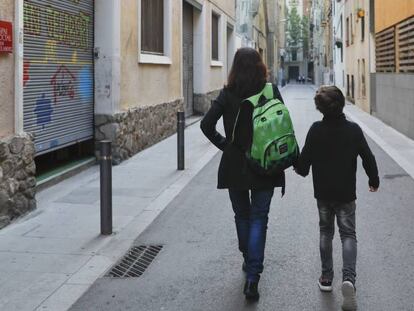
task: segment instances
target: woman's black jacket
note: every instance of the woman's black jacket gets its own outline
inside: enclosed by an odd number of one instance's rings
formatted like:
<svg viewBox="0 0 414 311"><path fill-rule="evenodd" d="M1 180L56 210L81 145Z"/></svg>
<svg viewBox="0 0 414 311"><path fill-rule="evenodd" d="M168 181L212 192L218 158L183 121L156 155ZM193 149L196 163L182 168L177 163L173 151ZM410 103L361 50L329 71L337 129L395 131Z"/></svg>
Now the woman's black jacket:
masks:
<svg viewBox="0 0 414 311"><path fill-rule="evenodd" d="M259 175L252 171L248 165L245 153L250 147L252 140L252 115L253 109L251 105L239 98L232 93L229 89L224 88L213 102L211 107L201 122L201 129L207 138L218 148L223 151L218 173L218 189L248 190L270 190L276 187L285 187L285 173L271 177ZM225 137L216 131L216 125L221 116L223 118ZM284 102L277 87L277 86L273 85L275 97ZM235 121L240 108L240 112L236 129L234 135L234 142L232 138Z"/></svg>

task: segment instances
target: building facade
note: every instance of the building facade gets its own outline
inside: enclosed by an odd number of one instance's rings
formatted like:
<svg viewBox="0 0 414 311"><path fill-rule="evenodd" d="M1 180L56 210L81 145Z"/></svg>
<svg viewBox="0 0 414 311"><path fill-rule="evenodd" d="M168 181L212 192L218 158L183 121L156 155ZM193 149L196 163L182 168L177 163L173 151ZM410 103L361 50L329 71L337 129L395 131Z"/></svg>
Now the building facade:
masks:
<svg viewBox="0 0 414 311"><path fill-rule="evenodd" d="M414 0L389 1L385 0L379 0L374 2L375 20L372 26L375 30L376 60L375 73L371 73L372 83L372 103L371 110L374 115L410 138L414 139L414 107L413 103L414 93Z"/></svg>
<svg viewBox="0 0 414 311"><path fill-rule="evenodd" d="M83 157L94 158L95 142L106 139L112 140L113 163L117 164L176 131L176 111L185 111L187 116L205 112L225 82L237 44L235 26L235 0L71 0L8 0L0 2L0 22L12 22L14 45L11 53L0 52L0 92L0 184L0 226L35 206L36 175L50 168L51 162L60 164Z"/></svg>
<svg viewBox="0 0 414 311"><path fill-rule="evenodd" d="M13 219L36 207L35 194L36 181L35 176L36 167L34 162L35 148L33 136L23 131L21 121L16 117L20 112L19 107L16 107L15 103L19 98L19 93L16 87L16 81L23 78L23 66L19 67L17 65L22 55L16 52L21 43L19 39L22 29L22 24L19 24L17 17L22 14L21 9L15 6L16 1L10 0L0 2L0 27L1 41L4 42L5 36L13 36L13 44L11 52L0 51L0 112L0 224L0 228L6 226Z"/></svg>
<svg viewBox="0 0 414 311"><path fill-rule="evenodd" d="M304 11L303 0L286 0L286 26L287 30L286 35L286 53L284 59L285 73L285 77L286 81L295 81L299 76L303 76L308 77L308 61L305 56L303 44L302 39L302 20L304 15ZM295 16L298 16L298 21L299 35L293 38L292 23L292 13L294 11L296 12Z"/></svg>
<svg viewBox="0 0 414 311"><path fill-rule="evenodd" d="M344 13L345 19L345 38L346 70L345 74L346 84L346 95L348 100L367 112L371 112L370 83L370 73L372 70L372 65L375 61L374 53L375 49L372 32L370 26L370 19L374 17L371 13L369 0L361 0L359 1L345 1Z"/></svg>
<svg viewBox="0 0 414 311"><path fill-rule="evenodd" d="M96 124L98 139L108 138L117 142L115 149L115 159L122 160L173 133L175 129L175 113L183 108L187 116L205 112L224 84L235 49L235 1L217 1L128 0L124 1L101 1L96 4L97 12L102 12L102 18L96 17L96 29L108 27L106 15L110 12L116 12L108 31L95 33L95 45L101 54L95 62L96 78L96 91L100 105L96 110ZM108 84L114 86L108 97ZM111 68L112 75L107 73L107 68ZM112 40L108 40L108 33L112 34Z"/></svg>
<svg viewBox="0 0 414 311"><path fill-rule="evenodd" d="M332 25L332 6L331 1L323 0L314 0L312 4L312 11L311 15L312 25L312 57L314 73L313 76L314 84L318 86L323 84L328 85L333 83L333 54Z"/></svg>
<svg viewBox="0 0 414 311"><path fill-rule="evenodd" d="M287 11L286 6L286 0L278 0L277 3L278 7L277 12L276 27L276 31L278 51L278 60L279 58L278 67L278 81L281 86L283 86L286 84L285 65L285 61L287 53L286 40Z"/></svg>
<svg viewBox="0 0 414 311"><path fill-rule="evenodd" d="M345 0L332 0L332 8L333 12L332 17L332 23L333 45L333 65L334 79L333 83L346 95L345 62L345 58L346 60L344 41L345 36L344 17L344 10Z"/></svg>

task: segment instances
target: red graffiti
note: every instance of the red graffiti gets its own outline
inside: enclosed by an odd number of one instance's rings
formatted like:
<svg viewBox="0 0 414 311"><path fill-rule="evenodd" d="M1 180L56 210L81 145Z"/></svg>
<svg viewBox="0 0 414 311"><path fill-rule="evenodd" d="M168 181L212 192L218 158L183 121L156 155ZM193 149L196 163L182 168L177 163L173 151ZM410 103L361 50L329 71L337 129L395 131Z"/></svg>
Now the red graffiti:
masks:
<svg viewBox="0 0 414 311"><path fill-rule="evenodd" d="M30 79L29 69L30 67L30 61L24 61L23 68L23 86L26 86L27 83Z"/></svg>
<svg viewBox="0 0 414 311"><path fill-rule="evenodd" d="M54 102L56 105L59 98L67 96L72 99L75 97L75 86L76 78L65 65L61 65L58 69L54 75L51 80L51 85L53 86Z"/></svg>

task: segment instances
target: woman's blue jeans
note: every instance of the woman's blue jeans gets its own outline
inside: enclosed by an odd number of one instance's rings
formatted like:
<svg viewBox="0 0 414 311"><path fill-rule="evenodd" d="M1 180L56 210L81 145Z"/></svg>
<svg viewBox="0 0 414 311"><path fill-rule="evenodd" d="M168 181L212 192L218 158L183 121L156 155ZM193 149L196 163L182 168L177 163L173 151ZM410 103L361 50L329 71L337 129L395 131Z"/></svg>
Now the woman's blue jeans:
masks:
<svg viewBox="0 0 414 311"><path fill-rule="evenodd" d="M242 253L246 264L246 269L247 279L253 281L258 281L263 270L264 253L265 247L269 208L274 191L273 190L251 190L249 198L249 190L229 190L230 197L235 215L235 220L237 233L239 244L239 249Z"/></svg>

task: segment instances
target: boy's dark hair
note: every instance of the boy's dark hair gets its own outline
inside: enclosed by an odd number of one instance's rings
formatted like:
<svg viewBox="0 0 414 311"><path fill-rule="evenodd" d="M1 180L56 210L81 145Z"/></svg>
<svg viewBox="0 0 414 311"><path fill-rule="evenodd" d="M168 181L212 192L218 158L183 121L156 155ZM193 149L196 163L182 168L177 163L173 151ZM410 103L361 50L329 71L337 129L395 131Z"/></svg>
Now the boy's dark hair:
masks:
<svg viewBox="0 0 414 311"><path fill-rule="evenodd" d="M321 86L317 91L314 99L316 107L324 116L336 116L340 115L343 111L345 103L345 99L343 94L340 89L335 86Z"/></svg>

